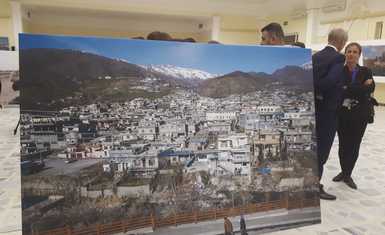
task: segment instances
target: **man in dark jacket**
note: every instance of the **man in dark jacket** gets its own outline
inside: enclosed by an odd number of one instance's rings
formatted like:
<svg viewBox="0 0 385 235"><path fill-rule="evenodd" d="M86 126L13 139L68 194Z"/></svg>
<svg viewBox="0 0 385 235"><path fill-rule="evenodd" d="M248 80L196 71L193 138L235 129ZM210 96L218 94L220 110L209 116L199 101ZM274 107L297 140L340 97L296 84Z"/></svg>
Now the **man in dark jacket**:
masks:
<svg viewBox="0 0 385 235"><path fill-rule="evenodd" d="M317 145L317 151L319 166L319 177L321 182L323 171L323 167L329 156L330 150L336 133L337 125L337 109L340 104L340 100L342 96L342 81L338 73L334 74L329 73L333 66L339 66L343 65L345 58L340 52L346 44L348 37L347 32L342 29L333 29L328 36L328 45L320 51L314 54L312 58L313 62L313 67L315 91L315 109L316 123ZM320 186L320 199L335 200L335 196L325 192L321 183Z"/></svg>
<svg viewBox="0 0 385 235"><path fill-rule="evenodd" d="M240 216L240 229L241 235L248 235L246 227L246 223L244 217L244 216L242 213Z"/></svg>
<svg viewBox="0 0 385 235"><path fill-rule="evenodd" d="M261 45L268 45L283 46L284 44L284 33L282 28L280 24L276 23L270 23L262 28L261 31L262 36L261 37Z"/></svg>

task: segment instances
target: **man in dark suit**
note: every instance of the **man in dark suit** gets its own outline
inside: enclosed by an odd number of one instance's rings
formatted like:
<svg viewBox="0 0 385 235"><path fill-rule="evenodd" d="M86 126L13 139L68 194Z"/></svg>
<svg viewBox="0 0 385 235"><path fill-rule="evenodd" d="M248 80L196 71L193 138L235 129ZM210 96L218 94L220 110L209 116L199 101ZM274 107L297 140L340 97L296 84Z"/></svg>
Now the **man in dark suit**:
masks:
<svg viewBox="0 0 385 235"><path fill-rule="evenodd" d="M328 45L322 50L314 54L312 58L313 64L314 81L315 89L315 109L316 123L317 145L317 151L319 167L319 178L321 182L323 171L323 167L329 156L330 150L336 133L337 125L337 109L340 104L340 100L342 96L342 81L339 73L329 74L333 66L340 66L342 70L345 57L340 52L346 44L348 37L347 32L342 29L333 29L328 36ZM335 200L336 196L326 193L322 184L320 184L320 199Z"/></svg>

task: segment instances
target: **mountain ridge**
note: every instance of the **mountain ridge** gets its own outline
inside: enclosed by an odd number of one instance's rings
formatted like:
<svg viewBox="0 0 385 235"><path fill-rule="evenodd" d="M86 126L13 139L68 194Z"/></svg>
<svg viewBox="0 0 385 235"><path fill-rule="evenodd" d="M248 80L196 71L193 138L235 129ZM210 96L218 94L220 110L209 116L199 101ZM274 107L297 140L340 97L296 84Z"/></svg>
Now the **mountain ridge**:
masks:
<svg viewBox="0 0 385 235"><path fill-rule="evenodd" d="M269 88L277 82L286 86L312 86L311 71L299 66L286 66L276 70L271 74L260 72L250 72L234 71L220 76L199 70L184 68L170 65L166 66L162 65L153 66L148 69L143 66L130 63L121 59L114 59L90 53L67 49L44 49L23 49L20 53L20 77L25 86L21 93L21 106L32 107L43 104L47 104L72 97L85 103L90 102L99 102L118 101L143 96L155 97L168 94L178 87L184 89L197 91L200 95L212 97L223 97L233 94L241 94ZM146 91L136 91L137 87L160 87L156 94L150 88ZM163 71L159 68L169 69ZM191 73L185 72L189 70Z"/></svg>

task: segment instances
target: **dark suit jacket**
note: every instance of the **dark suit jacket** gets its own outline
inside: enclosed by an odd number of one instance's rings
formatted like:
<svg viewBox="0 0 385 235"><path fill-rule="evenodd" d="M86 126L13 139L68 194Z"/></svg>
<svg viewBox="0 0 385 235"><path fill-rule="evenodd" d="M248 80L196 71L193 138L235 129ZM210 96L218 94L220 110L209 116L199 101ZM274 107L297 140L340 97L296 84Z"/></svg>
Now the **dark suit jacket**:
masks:
<svg viewBox="0 0 385 235"><path fill-rule="evenodd" d="M354 114L351 113L347 115L353 115L358 118L365 119L369 118L371 98L371 93L374 92L375 86L374 82L370 85L364 85L364 82L369 79L373 79L372 73L370 69L364 66L358 66L358 71L356 77L356 82L352 84L352 79L351 74L346 66L344 66L342 75L343 77L343 87L344 87L342 95L342 99L348 98L356 100L360 103L356 106L350 110L346 110L344 111L354 112Z"/></svg>
<svg viewBox="0 0 385 235"><path fill-rule="evenodd" d="M330 46L326 46L324 49L316 53L312 56L313 66L314 89L315 93L315 101L316 111L323 110L336 111L341 98L341 76L344 60L345 62L345 57Z"/></svg>

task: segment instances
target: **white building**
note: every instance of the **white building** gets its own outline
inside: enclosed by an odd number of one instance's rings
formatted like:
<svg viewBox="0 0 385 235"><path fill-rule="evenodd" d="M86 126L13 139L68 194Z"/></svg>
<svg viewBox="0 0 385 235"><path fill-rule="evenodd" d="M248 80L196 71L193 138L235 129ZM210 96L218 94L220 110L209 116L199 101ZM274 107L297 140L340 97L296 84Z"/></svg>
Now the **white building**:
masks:
<svg viewBox="0 0 385 235"><path fill-rule="evenodd" d="M154 140L156 135L156 129L155 125L151 124L147 125L149 126L141 126L137 128L137 132L138 136L146 140Z"/></svg>
<svg viewBox="0 0 385 235"><path fill-rule="evenodd" d="M159 126L159 135L162 136L168 137L181 135L185 135L186 133L186 124L183 122L170 122L172 123L168 123Z"/></svg>
<svg viewBox="0 0 385 235"><path fill-rule="evenodd" d="M292 149L305 150L310 148L312 143L313 143L312 138L312 132L308 131L304 132L300 131L291 130L284 132L284 137L285 141L288 145L289 149Z"/></svg>
<svg viewBox="0 0 385 235"><path fill-rule="evenodd" d="M244 113L240 115L239 126L245 130L245 133L251 133L255 130L259 129L260 127L260 117L258 113L252 112L248 112L250 113Z"/></svg>
<svg viewBox="0 0 385 235"><path fill-rule="evenodd" d="M228 121L235 120L237 117L237 112L233 111L229 111L225 112L207 112L206 115L206 120L209 121Z"/></svg>
<svg viewBox="0 0 385 235"><path fill-rule="evenodd" d="M282 112L282 110L280 106L258 106L257 109L258 112L261 113L275 113Z"/></svg>
<svg viewBox="0 0 385 235"><path fill-rule="evenodd" d="M221 122L217 121L219 122L211 122L206 124L204 128L206 131L210 132L214 132L222 134L226 134L231 132L231 123L229 122Z"/></svg>
<svg viewBox="0 0 385 235"><path fill-rule="evenodd" d="M232 135L228 135L218 136L217 143L217 149L223 151L237 149L242 148L246 148L248 144L248 139L246 135L247 134L234 134Z"/></svg>
<svg viewBox="0 0 385 235"><path fill-rule="evenodd" d="M158 158L156 154L147 152L138 155L132 154L132 151L128 150L111 150L109 154L110 156L108 159L113 167L109 168L115 169L119 172L123 172L125 171L130 172L134 172L147 174L155 171L159 166ZM105 167L106 169L109 167Z"/></svg>
<svg viewBox="0 0 385 235"><path fill-rule="evenodd" d="M250 147L248 137L244 134L232 134L234 135L223 136L219 136L217 142L217 148L219 152L218 157L218 166L226 171L235 175L249 175L250 171Z"/></svg>

